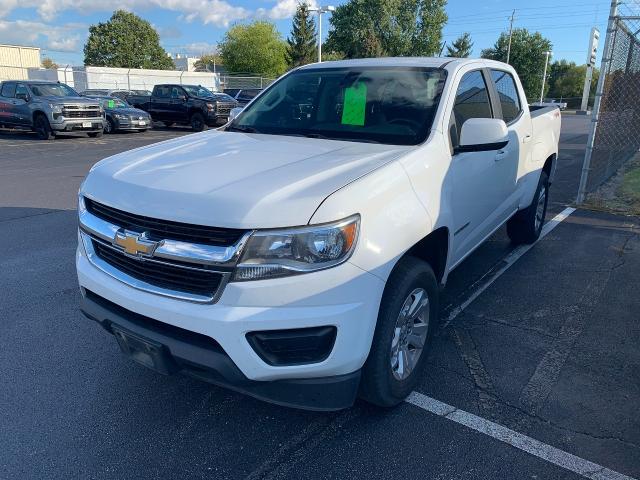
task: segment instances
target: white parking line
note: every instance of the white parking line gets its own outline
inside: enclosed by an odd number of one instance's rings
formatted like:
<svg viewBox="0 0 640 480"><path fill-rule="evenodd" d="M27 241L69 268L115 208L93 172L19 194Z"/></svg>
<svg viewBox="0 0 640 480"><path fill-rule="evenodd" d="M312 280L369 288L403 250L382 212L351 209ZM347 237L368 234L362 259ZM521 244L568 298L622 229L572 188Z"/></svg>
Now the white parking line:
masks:
<svg viewBox="0 0 640 480"><path fill-rule="evenodd" d="M508 254L502 261L502 265L497 269L493 269L476 282L477 287L473 291L466 300L452 310L445 319L442 328L445 328L498 278L520 258L563 221L575 211L575 208L567 207L548 222L543 227L538 241L532 244L518 246Z"/></svg>
<svg viewBox="0 0 640 480"><path fill-rule="evenodd" d="M503 426L452 406L417 392L412 392L406 401L424 410L462 425L501 441L539 458L592 480L635 480L635 479L546 444Z"/></svg>

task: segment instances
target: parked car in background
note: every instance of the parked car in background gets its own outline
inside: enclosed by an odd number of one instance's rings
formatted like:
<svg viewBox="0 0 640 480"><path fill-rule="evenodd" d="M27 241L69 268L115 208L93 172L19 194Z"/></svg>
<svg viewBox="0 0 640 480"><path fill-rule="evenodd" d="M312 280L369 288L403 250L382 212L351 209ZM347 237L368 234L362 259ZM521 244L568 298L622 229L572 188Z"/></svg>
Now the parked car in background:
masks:
<svg viewBox="0 0 640 480"><path fill-rule="evenodd" d="M245 89L224 89L224 93L226 93L232 97L238 102L238 106L243 107L245 106L257 96L257 95L264 90L260 88L249 88Z"/></svg>
<svg viewBox="0 0 640 480"><path fill-rule="evenodd" d="M201 135L186 136L110 157L93 166L79 192L79 242L76 261L84 314L114 335L123 352L137 362L164 374L180 372L280 404L321 411L351 407L357 395L385 408L402 402L422 377L437 324L440 293L452 271L503 224L513 244L536 242L541 233L557 159L561 117L556 107L530 110L519 78L511 65L491 60L405 57L352 60L312 64L293 70L273 84L224 128Z"/></svg>
<svg viewBox="0 0 640 480"><path fill-rule="evenodd" d="M104 127L104 110L97 100L81 96L74 90L65 84L57 82L35 81L5 81L0 86L0 126L15 128L31 129L36 132L38 138L46 140L53 139L57 133L68 132L81 132L86 133L91 137L97 137L102 135Z"/></svg>
<svg viewBox="0 0 640 480"><path fill-rule="evenodd" d="M152 121L150 115L146 112L130 105L125 101L119 98L111 96L102 96L96 97L92 96L89 98L95 98L102 103L103 108L105 112L105 120L104 133L112 133L118 131L136 131L143 132L152 127Z"/></svg>
<svg viewBox="0 0 640 480"><path fill-rule="evenodd" d="M133 89L135 90L115 89L87 89L82 92L81 95L86 96L106 96L117 97L121 99L126 101L128 97L133 95L138 96L150 96L152 91L146 90L141 90Z"/></svg>
<svg viewBox="0 0 640 480"><path fill-rule="evenodd" d="M565 110L567 107L567 102L563 102L553 99L546 99L542 102L536 102L531 104L532 106L541 107L553 107L557 108L561 110Z"/></svg>
<svg viewBox="0 0 640 480"><path fill-rule="evenodd" d="M224 93L214 93L204 87L200 86L169 84L155 85L151 96L141 95L131 95L127 97L128 103L149 113L154 121L163 122L167 127L175 124L188 125L195 131L201 131L210 126L222 125L228 121L231 109L237 107L238 103L235 99Z"/></svg>

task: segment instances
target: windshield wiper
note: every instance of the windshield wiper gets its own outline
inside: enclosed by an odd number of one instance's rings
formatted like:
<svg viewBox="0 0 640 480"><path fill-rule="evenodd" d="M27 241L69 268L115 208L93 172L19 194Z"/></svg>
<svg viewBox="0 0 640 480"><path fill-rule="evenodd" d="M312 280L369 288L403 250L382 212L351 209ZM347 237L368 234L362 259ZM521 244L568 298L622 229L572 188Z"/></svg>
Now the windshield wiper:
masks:
<svg viewBox="0 0 640 480"><path fill-rule="evenodd" d="M230 126L226 128L226 131L234 131L244 133L262 133L253 127L243 126L230 125Z"/></svg>

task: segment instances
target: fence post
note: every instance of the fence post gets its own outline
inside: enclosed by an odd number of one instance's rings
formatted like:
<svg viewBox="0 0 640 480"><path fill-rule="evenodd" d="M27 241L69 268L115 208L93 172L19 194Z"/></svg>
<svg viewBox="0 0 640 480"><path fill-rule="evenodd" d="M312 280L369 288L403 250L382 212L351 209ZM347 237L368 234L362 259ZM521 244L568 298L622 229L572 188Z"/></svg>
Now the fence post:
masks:
<svg viewBox="0 0 640 480"><path fill-rule="evenodd" d="M589 174L593 150L600 112L600 107L605 81L612 59L613 52L610 48L611 43L611 39L616 30L615 25L616 25L617 9L619 4L619 0L612 0L611 5L600 69L600 73L596 90L590 130L586 149L585 153L576 203L581 204L584 200L586 193L587 182Z"/></svg>

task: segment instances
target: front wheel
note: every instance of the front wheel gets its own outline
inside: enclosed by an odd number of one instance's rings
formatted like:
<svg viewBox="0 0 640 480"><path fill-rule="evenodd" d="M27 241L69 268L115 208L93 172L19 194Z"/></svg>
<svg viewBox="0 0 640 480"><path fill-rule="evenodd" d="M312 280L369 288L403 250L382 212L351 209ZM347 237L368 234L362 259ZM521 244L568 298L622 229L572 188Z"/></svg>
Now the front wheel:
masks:
<svg viewBox="0 0 640 480"><path fill-rule="evenodd" d="M544 170L541 174L539 181L532 203L525 209L515 214L507 223L507 233L513 244L530 244L536 242L540 236L546 215L548 202L549 184L548 174Z"/></svg>
<svg viewBox="0 0 640 480"><path fill-rule="evenodd" d="M191 125L192 130L196 132L200 132L206 129L206 123L203 115L199 113L194 113L191 117L190 123Z"/></svg>
<svg viewBox="0 0 640 480"><path fill-rule="evenodd" d="M104 133L106 134L110 134L116 131L115 126L115 125L112 119L111 118L107 118L106 122L104 124Z"/></svg>
<svg viewBox="0 0 640 480"><path fill-rule="evenodd" d="M439 303L439 296L436 278L430 265L423 261L414 257L402 258L390 276L384 291L370 353L363 368L360 389L360 396L370 403L383 407L391 407L400 403L413 391L425 364L433 332L437 324Z"/></svg>
<svg viewBox="0 0 640 480"><path fill-rule="evenodd" d="M51 140L55 138L49 122L46 116L42 114L38 114L34 121L34 129L37 135L40 140Z"/></svg>

